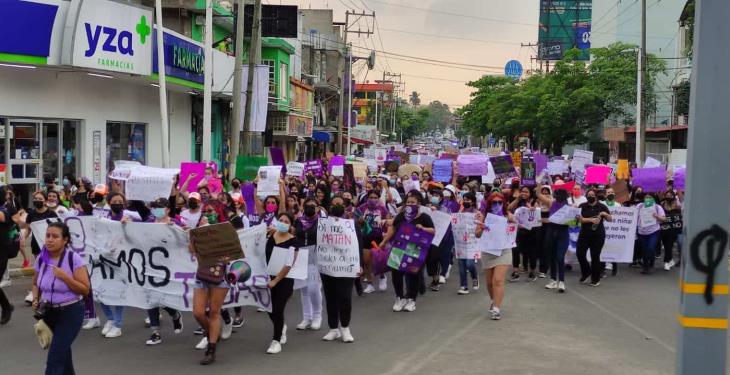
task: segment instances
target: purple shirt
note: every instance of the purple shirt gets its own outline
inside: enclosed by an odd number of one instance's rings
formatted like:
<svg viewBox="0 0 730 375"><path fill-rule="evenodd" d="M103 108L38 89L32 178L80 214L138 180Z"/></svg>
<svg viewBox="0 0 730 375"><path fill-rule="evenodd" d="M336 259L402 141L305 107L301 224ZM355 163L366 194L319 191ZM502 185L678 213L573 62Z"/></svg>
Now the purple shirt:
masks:
<svg viewBox="0 0 730 375"><path fill-rule="evenodd" d="M59 260L51 260L46 249L43 249L39 259L43 258L43 261L36 262L35 267L35 271L37 275L37 284L40 289L40 301L48 301L53 304L61 304L76 300L78 300L81 296L72 291L65 282L55 277L51 265L58 265ZM82 257L75 252L70 250L66 250L60 265L61 269L71 276L73 276L73 271L81 267L85 267L85 263ZM69 255L71 256L74 270L70 269Z"/></svg>

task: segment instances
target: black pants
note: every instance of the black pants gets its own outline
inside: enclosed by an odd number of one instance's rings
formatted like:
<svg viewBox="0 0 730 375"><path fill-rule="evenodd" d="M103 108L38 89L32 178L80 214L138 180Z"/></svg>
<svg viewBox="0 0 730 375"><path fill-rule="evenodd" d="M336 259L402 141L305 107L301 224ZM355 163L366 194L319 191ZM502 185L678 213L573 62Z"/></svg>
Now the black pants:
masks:
<svg viewBox="0 0 730 375"><path fill-rule="evenodd" d="M426 261L427 274L431 277L437 276L439 275L439 271L441 260L441 249L438 247L433 245L429 247L427 256Z"/></svg>
<svg viewBox="0 0 730 375"><path fill-rule="evenodd" d="M539 260L539 272L545 274L549 271L550 263L550 252L548 247L546 241L547 224L543 223L543 226L535 228L531 231L535 231L536 245L538 249L538 253L537 257Z"/></svg>
<svg viewBox="0 0 730 375"><path fill-rule="evenodd" d="M513 254L513 267L517 268L520 264L520 260L523 267L533 272L537 267L537 256L538 250L537 233L534 228L533 230L519 229L516 238L516 247L512 254Z"/></svg>
<svg viewBox="0 0 730 375"><path fill-rule="evenodd" d="M2 279L7 268L8 262L9 261L7 251L9 245L6 241L0 244L0 279ZM10 308L10 303L1 287L0 289L0 309L4 310Z"/></svg>
<svg viewBox="0 0 730 375"><path fill-rule="evenodd" d="M402 272L395 270L391 270L392 281L396 296L399 298L416 299L419 289L419 285L422 279L422 267L418 273L412 274L413 273ZM406 291L404 295L404 277L405 279L405 283Z"/></svg>
<svg viewBox="0 0 730 375"><path fill-rule="evenodd" d="M674 245L677 241L678 233L674 231L661 231L661 243L663 247L664 251L664 262L666 263L670 262L673 258L673 249Z"/></svg>
<svg viewBox="0 0 730 375"><path fill-rule="evenodd" d="M343 328L349 327L351 318L352 306L352 292L355 278L339 277L334 277L321 274L321 279L323 287L325 298L328 322L329 329L336 329L341 326Z"/></svg>
<svg viewBox="0 0 730 375"><path fill-rule="evenodd" d="M293 292L294 280L292 279L286 278L277 283L271 290L272 311L269 316L274 326L273 340L280 341L284 325L284 313L286 305Z"/></svg>
<svg viewBox="0 0 730 375"><path fill-rule="evenodd" d="M599 282L601 277L602 265L600 261L600 254L605 241L605 232L597 232L588 233L584 230L581 230L576 246L576 255L579 261L582 275L581 280L589 276L590 276L593 283ZM587 253L590 248L591 261L589 265L587 258Z"/></svg>

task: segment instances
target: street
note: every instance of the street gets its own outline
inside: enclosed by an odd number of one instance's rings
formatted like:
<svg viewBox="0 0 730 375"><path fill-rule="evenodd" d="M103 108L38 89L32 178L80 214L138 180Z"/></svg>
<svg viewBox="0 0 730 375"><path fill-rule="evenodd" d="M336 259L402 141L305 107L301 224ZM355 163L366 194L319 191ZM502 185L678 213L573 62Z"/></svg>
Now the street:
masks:
<svg viewBox="0 0 730 375"><path fill-rule="evenodd" d="M618 277L608 277L596 288L578 284L578 275L575 270L566 276L568 291L562 295L544 289L545 278L533 283L524 282L508 283L501 321L490 321L487 312L487 295L483 282L479 292L464 296L457 295L458 274L455 270L440 292L430 292L419 299L416 312L392 313L393 292L390 284L387 291L354 298L352 330L356 340L353 344L320 341L326 330L326 318L321 331L295 331L301 309L297 291L287 307L288 341L279 355L265 355L272 329L268 316L245 307L246 325L220 345L216 364L204 369L197 364L203 353L192 348L200 338L191 333L197 326L189 312L184 314L185 330L179 335L173 334L169 317L163 311L162 324L163 343L152 348L143 344L151 332L143 327L144 311L137 309L126 309L123 336L115 339L102 339L98 330L82 332L73 347L75 366L78 374L103 373L107 375L144 373L165 374L198 374L202 372L221 374L259 373L278 374L586 374L669 374L674 372L677 328L676 318L678 303L677 283L678 269L667 272L658 269L649 277L623 265ZM39 348L33 333L30 308L23 306L22 298L30 283L29 278L20 278L6 289L16 308L12 322L0 328L0 361L6 374L37 374L43 371L46 353Z"/></svg>

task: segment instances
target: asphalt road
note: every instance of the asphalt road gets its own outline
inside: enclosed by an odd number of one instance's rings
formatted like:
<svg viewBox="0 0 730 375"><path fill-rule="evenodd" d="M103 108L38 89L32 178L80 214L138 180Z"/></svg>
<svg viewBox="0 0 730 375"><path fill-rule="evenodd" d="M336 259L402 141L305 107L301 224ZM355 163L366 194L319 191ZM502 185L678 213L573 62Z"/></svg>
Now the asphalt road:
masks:
<svg viewBox="0 0 730 375"><path fill-rule="evenodd" d="M190 313L184 313L185 331L177 336L173 334L169 318L163 313L163 344L153 347L144 346L150 331L143 326L144 312L138 309L127 309L122 337L111 339L101 337L98 330L83 332L74 344L74 361L78 374L251 374L512 374L668 374L674 372L677 329L676 316L679 298L677 291L678 269L667 272L658 269L650 276L641 275L623 265L618 276L604 279L598 288L579 285L577 272L567 273L568 292L562 295L544 289L545 281L508 283L502 321L490 321L487 313L488 299L485 288L466 296L457 295L458 273L454 272L440 292L430 292L419 298L416 312L392 312L393 290L354 298L354 310L351 328L356 340L353 344L320 341L326 327L319 331L297 331L293 328L300 320L301 309L297 292L287 307L289 341L279 355L265 355L272 333L272 327L267 315L245 307L247 323L219 346L217 363L205 368L197 364L203 353L192 348L200 338L191 334L196 325ZM13 320L0 328L0 374L39 374L44 370L45 352L40 349L33 334L30 308L23 306L22 300L30 279L17 279L6 289L17 308Z"/></svg>

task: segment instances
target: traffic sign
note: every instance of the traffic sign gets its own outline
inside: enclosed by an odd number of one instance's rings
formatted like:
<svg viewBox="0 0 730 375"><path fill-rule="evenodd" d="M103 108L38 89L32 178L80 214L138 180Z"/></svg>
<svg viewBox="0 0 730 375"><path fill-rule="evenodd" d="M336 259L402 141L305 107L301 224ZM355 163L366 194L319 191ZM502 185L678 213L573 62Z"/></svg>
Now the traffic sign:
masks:
<svg viewBox="0 0 730 375"><path fill-rule="evenodd" d="M505 76L510 77L516 79L520 79L521 76L523 72L523 68L520 62L516 60L509 60L505 66L505 68L504 72Z"/></svg>

